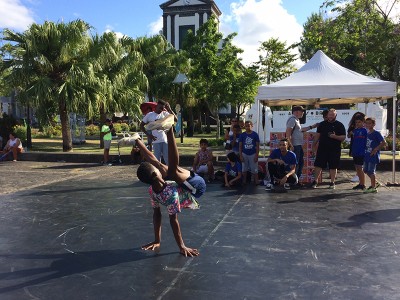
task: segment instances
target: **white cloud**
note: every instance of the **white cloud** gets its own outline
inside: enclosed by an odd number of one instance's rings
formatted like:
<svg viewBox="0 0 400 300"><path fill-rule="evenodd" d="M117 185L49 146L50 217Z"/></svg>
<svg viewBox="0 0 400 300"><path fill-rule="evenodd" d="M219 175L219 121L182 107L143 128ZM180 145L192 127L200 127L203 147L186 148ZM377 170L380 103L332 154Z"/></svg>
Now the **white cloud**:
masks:
<svg viewBox="0 0 400 300"><path fill-rule="evenodd" d="M244 0L232 3L230 14L222 16L220 29L224 36L232 32L237 32L238 34L233 41L235 45L244 50L242 55L243 63L247 65L257 61L259 54L258 49L261 43L271 38L277 38L281 41L289 45L295 42L299 42L302 34L303 28L297 21L294 15L290 15L284 7L281 0Z"/></svg>
<svg viewBox="0 0 400 300"><path fill-rule="evenodd" d="M159 34L159 33L163 28L163 19L161 16L157 21L153 22L148 25L149 31L149 35L155 35Z"/></svg>
<svg viewBox="0 0 400 300"><path fill-rule="evenodd" d="M117 38L121 39L124 35L124 34L120 32L116 32L113 30L113 26L112 26L108 24L109 25L106 25L105 33L106 31L106 33L113 32L116 34Z"/></svg>
<svg viewBox="0 0 400 300"><path fill-rule="evenodd" d="M0 28L7 28L15 30L22 31L27 29L31 24L35 22L33 16L33 12L23 5L20 0L0 0Z"/></svg>

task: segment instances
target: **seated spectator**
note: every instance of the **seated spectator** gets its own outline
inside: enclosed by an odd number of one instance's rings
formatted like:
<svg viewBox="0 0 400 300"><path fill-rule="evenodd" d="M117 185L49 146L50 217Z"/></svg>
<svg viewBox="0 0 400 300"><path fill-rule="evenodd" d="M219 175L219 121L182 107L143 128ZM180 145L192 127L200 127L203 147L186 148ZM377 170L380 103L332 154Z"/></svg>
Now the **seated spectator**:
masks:
<svg viewBox="0 0 400 300"><path fill-rule="evenodd" d="M200 142L200 150L196 153L193 164L192 169L194 172L200 175L204 174L208 174L208 182L211 182L214 178L213 156L212 150L208 149L208 140L206 139L201 139Z"/></svg>
<svg viewBox="0 0 400 300"><path fill-rule="evenodd" d="M232 150L237 155L239 155L239 138L242 132L241 127L237 124L236 123L233 127L233 134L234 135L230 136L230 144L232 147L231 151Z"/></svg>
<svg viewBox="0 0 400 300"><path fill-rule="evenodd" d="M242 181L242 164L239 159L239 157L233 152L231 152L227 154L228 163L226 164L224 178L224 182L223 186L226 187L240 186Z"/></svg>
<svg viewBox="0 0 400 300"><path fill-rule="evenodd" d="M0 156L0 161L5 160L6 160L8 156L12 154L14 163L16 160L17 162L17 157L18 153L22 153L23 149L22 144L20 140L15 134L16 133L10 133L9 136L9 140L8 140L6 145L3 150L4 151L0 151L0 154L2 154L1 158Z"/></svg>
<svg viewBox="0 0 400 300"><path fill-rule="evenodd" d="M289 190L293 185L297 184L298 180L296 173L295 174L296 169L297 161L295 153L289 150L289 144L287 139L281 139L279 143L279 148L272 151L268 159L268 169L272 182L266 184L266 190L270 191L270 190L274 189L274 184L283 186L285 189Z"/></svg>

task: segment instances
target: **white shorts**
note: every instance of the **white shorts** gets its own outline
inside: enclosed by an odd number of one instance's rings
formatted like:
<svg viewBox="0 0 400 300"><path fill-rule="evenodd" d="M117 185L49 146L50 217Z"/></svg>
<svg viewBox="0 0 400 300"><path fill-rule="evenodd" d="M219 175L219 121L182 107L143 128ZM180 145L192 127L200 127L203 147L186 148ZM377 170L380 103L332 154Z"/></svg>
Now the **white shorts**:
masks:
<svg viewBox="0 0 400 300"><path fill-rule="evenodd" d="M111 144L111 140L104 140L104 149L110 149Z"/></svg>

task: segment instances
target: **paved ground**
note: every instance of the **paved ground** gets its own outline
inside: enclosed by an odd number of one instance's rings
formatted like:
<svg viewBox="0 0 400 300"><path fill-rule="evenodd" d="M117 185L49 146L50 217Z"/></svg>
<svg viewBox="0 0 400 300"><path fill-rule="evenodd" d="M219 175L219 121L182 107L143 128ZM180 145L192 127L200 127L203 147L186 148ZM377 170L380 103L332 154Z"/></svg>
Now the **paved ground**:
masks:
<svg viewBox="0 0 400 300"><path fill-rule="evenodd" d="M298 190L287 193L266 193L262 187L247 186L241 190L223 190L219 184L209 184L207 194L200 199L202 209L194 211L186 210L179 217L186 245L200 249L201 256L191 259L179 255L169 226L167 214L164 210L162 250L158 253L140 251L140 245L152 241L152 213L145 186L135 179L135 165L106 167L88 164L21 162L5 162L0 164L0 300L47 299L270 299L399 299L400 255L400 188L381 187L378 194L368 195L352 191L350 182L353 172L344 171L339 174L337 189L333 191L322 185L317 190ZM391 172L380 173L382 182L391 181Z"/></svg>

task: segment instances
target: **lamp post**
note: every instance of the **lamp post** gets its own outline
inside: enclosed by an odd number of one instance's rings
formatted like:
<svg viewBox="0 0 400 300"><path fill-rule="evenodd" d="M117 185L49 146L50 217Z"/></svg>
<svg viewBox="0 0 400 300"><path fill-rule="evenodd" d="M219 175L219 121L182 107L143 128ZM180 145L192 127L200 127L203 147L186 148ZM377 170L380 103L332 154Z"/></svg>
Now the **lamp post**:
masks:
<svg viewBox="0 0 400 300"><path fill-rule="evenodd" d="M181 108L181 112L180 110L181 115L180 120L180 133L181 143L183 143L183 100L182 94L183 92L183 84L185 84L189 82L189 80L184 73L179 73L175 78L173 82L171 83L175 84L179 84L179 101Z"/></svg>

